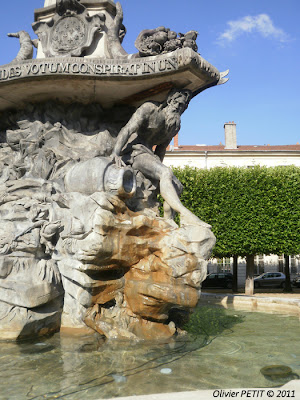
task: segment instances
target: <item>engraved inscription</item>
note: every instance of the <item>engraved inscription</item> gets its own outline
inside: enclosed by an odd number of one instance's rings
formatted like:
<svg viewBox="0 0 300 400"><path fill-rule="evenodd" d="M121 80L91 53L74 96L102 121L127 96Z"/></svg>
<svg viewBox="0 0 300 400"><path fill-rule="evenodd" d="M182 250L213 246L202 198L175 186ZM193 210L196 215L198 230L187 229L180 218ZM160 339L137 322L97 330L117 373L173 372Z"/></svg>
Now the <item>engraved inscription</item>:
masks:
<svg viewBox="0 0 300 400"><path fill-rule="evenodd" d="M177 59L173 57L153 61L122 63L117 64L96 62L98 60L80 62L56 61L50 61L36 62L17 64L8 67L0 68L0 82L5 81L34 76L53 75L59 75L63 74L72 75L109 76L135 76L148 75L178 70L178 64Z"/></svg>

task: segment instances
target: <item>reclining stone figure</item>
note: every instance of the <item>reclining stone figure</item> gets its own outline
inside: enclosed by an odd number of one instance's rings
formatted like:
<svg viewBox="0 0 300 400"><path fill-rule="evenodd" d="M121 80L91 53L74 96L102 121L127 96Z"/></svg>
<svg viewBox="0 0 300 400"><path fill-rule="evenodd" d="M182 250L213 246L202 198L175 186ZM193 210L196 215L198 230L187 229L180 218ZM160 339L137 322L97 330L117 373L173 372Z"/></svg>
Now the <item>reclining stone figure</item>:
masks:
<svg viewBox="0 0 300 400"><path fill-rule="evenodd" d="M169 93L166 102L162 103L152 102L146 102L137 109L127 124L121 129L111 156L120 167L122 162L131 165L133 169L141 172L147 179L160 181L160 193L169 207L180 214L182 224L201 225L207 228L211 226L202 221L182 205L173 182L174 176L170 168L169 168L162 163L166 150L172 139L178 132L180 128L180 117L187 108L192 95L191 91L187 90L172 89ZM170 217L171 212L168 212L166 217ZM156 146L155 151L151 150Z"/></svg>

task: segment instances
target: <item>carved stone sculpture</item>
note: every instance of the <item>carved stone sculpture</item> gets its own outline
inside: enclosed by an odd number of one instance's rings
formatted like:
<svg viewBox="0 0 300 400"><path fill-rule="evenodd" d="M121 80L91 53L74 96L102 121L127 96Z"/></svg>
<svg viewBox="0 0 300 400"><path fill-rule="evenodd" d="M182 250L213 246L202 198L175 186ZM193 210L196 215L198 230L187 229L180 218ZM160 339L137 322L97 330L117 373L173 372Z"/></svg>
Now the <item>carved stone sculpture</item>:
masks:
<svg viewBox="0 0 300 400"><path fill-rule="evenodd" d="M31 38L29 34L25 31L18 31L20 32L13 33L9 33L8 36L11 37L19 38L20 44L20 51L12 62L16 62L24 60L32 59L33 55L33 46L37 48L37 41L35 40L31 40Z"/></svg>
<svg viewBox="0 0 300 400"><path fill-rule="evenodd" d="M113 152L113 156L120 165L120 162L117 157L123 154L123 160L135 170L142 172L144 176L153 181L159 181L160 185L160 192L170 208L181 214L181 219L182 223L200 224L206 227L209 226L201 221L181 204L176 189L173 184L174 177L172 171L162 163L166 150L172 139L178 132L180 128L180 116L186 110L192 94L187 90L172 90L168 95L166 102L163 104L156 104L152 102L145 102L134 114L128 123L120 132ZM154 153L151 149L156 146Z"/></svg>
<svg viewBox="0 0 300 400"><path fill-rule="evenodd" d="M47 57L56 56L80 56L86 48L90 47L93 41L96 32L101 32L105 21L105 15L100 13L90 17L85 7L76 0L60 0L57 4L57 14L48 21L35 22L33 25L34 32L38 35L42 45L44 53Z"/></svg>
<svg viewBox="0 0 300 400"><path fill-rule="evenodd" d="M21 51L14 61L0 68L0 339L15 339L47 334L61 330L99 333L109 338L149 339L166 338L182 331L179 322L197 304L200 286L206 275L206 265L215 241L211 228L184 207L179 198L183 186L163 163L166 149L180 128L180 118L193 97L208 87L224 83L227 72L221 73L196 53L196 30L183 35L162 27L149 31L143 31L137 41L140 55L128 55L121 45L125 32L121 5L101 0L93 3L92 17L89 0L61 0L49 3L47 8L36 11L33 27L39 38L37 42L40 59L32 60L32 40L25 31L10 36L20 37ZM158 192L164 199L164 218L159 213ZM180 213L181 225L177 225L173 219L174 212Z"/></svg>
<svg viewBox="0 0 300 400"><path fill-rule="evenodd" d="M162 27L157 27L159 28L148 30L144 30L140 33L135 42L135 46L139 51L139 55L142 57L152 56L174 51L183 47L191 48L195 51L199 50L196 43L198 32L194 31L190 31L185 34L179 33L179 38L176 32L172 31L168 28Z"/></svg>
<svg viewBox="0 0 300 400"><path fill-rule="evenodd" d="M116 15L114 19L113 24L108 28L107 35L108 43L109 43L108 47L108 51L111 58L127 58L128 56L127 52L123 48L121 45L126 33L126 29L123 23L123 12L121 4L118 1L116 4Z"/></svg>
<svg viewBox="0 0 300 400"><path fill-rule="evenodd" d="M93 117L88 119L90 108L78 105L68 108L48 103L5 116L11 129L6 129L6 142L2 143L1 156L0 216L2 220L0 286L0 307L4 308L0 331L5 337L10 322L12 330L20 336L36 333L42 325L45 333L59 328L59 315L65 328L83 328L87 325L109 337L166 337L175 333L176 327L168 322L170 310L192 308L197 304L199 283L205 276L206 260L214 243L214 237L209 228L194 217L192 226L184 225L180 228L170 219L163 219L157 216L155 196L158 178L147 173L147 169L159 170L156 163L167 177L166 185L172 185L172 174L151 150L151 144L157 142L158 133L165 132L162 143L158 143L157 152L162 158L166 146L178 129L179 115L185 109L189 93L184 91L182 107L174 113L175 121L169 115L169 107L178 91L173 91L165 104L145 103L127 120L132 111L128 109L122 111L126 119L117 123L105 121L106 113L95 105ZM137 125L137 114L144 122L149 119L149 112L153 107L152 117L161 121L147 144L144 138L137 137L137 146L132 142L131 152L124 154L124 159L135 158L130 166L117 166L114 162L116 150L124 141L123 135L133 123ZM165 196L170 206L174 208L173 202L180 204L176 193L176 200ZM34 309L44 309L45 321L39 312L35 317ZM139 154L144 158L145 171L138 162ZM137 184L135 176L137 172L145 177ZM151 181L152 190L144 186L146 178ZM30 314L20 314L22 307L30 310ZM33 330L27 326L37 321ZM139 198L135 197L138 186Z"/></svg>

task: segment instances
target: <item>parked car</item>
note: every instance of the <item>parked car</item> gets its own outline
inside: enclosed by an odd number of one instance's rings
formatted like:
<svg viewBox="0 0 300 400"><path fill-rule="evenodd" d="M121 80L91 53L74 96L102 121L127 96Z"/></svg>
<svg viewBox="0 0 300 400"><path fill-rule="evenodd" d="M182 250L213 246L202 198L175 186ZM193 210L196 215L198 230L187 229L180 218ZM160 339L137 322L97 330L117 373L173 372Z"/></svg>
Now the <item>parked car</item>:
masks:
<svg viewBox="0 0 300 400"><path fill-rule="evenodd" d="M292 284L297 287L300 288L300 277L295 277L297 278L293 279Z"/></svg>
<svg viewBox="0 0 300 400"><path fill-rule="evenodd" d="M207 277L202 283L202 288L226 288L230 289L232 288L233 276L231 273L212 273L207 276Z"/></svg>
<svg viewBox="0 0 300 400"><path fill-rule="evenodd" d="M255 288L266 287L284 287L286 278L284 274L280 272L266 272L255 278L254 279L254 286Z"/></svg>

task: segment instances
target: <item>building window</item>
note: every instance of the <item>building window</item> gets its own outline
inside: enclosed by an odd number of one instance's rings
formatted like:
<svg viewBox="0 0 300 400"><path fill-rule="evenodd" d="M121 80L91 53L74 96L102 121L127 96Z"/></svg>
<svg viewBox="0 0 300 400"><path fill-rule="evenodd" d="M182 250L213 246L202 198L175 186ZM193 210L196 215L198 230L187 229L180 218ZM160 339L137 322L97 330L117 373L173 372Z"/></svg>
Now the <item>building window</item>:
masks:
<svg viewBox="0 0 300 400"><path fill-rule="evenodd" d="M297 274L298 272L298 260L296 255L291 255L290 258L290 270L291 274Z"/></svg>
<svg viewBox="0 0 300 400"><path fill-rule="evenodd" d="M228 256L227 258L223 257L225 258L219 258L217 259L218 267L218 272L231 272L231 260Z"/></svg>
<svg viewBox="0 0 300 400"><path fill-rule="evenodd" d="M255 256L255 271L256 275L262 275L260 274L264 273L264 255L259 255Z"/></svg>
<svg viewBox="0 0 300 400"><path fill-rule="evenodd" d="M283 254L279 256L278 257L278 268L279 272L284 272L284 255Z"/></svg>

